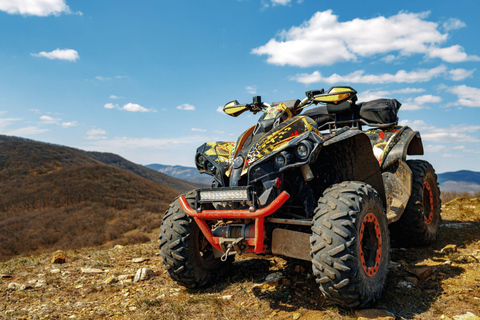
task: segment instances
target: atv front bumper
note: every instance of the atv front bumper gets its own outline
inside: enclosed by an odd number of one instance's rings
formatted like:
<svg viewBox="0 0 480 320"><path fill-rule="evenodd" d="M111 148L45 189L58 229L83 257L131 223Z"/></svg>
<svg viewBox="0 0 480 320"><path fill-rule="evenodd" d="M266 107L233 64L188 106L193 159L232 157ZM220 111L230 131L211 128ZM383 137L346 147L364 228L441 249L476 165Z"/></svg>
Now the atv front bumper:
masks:
<svg viewBox="0 0 480 320"><path fill-rule="evenodd" d="M243 209L239 210L204 210L198 211L190 207L185 197L181 196L178 200L182 208L187 215L193 217L205 237L213 247L221 251L220 242L221 237L215 237L205 220L234 219L255 219L255 237L245 239L250 248L246 251L258 254L266 252L266 248L264 245L265 233L264 218L276 212L290 197L288 193L284 191L266 207L258 209L252 211Z"/></svg>

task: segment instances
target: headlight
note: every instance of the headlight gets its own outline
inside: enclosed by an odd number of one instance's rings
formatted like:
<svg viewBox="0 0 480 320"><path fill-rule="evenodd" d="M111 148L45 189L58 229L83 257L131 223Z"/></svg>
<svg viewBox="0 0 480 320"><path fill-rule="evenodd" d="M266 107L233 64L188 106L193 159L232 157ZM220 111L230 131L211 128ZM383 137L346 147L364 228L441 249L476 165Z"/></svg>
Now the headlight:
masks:
<svg viewBox="0 0 480 320"><path fill-rule="evenodd" d="M287 161L285 156L282 154L280 154L275 157L275 165L280 168L286 165Z"/></svg>
<svg viewBox="0 0 480 320"><path fill-rule="evenodd" d="M301 160L303 160L307 159L310 154L311 148L312 150L311 143L307 141L303 141L296 147L295 152L296 156Z"/></svg>
<svg viewBox="0 0 480 320"><path fill-rule="evenodd" d="M236 169L240 168L243 165L244 161L243 157L241 156L239 156L235 158L233 162L233 168Z"/></svg>
<svg viewBox="0 0 480 320"><path fill-rule="evenodd" d="M231 190L220 189L214 190L210 190L200 191L200 200L203 201L248 201L248 191L245 187L245 189Z"/></svg>
<svg viewBox="0 0 480 320"><path fill-rule="evenodd" d="M204 156L200 154L198 154L196 158L196 162L199 167L204 168L205 163L205 159L206 160Z"/></svg>
<svg viewBox="0 0 480 320"><path fill-rule="evenodd" d="M205 166L208 171L212 173L214 173L216 169L214 165L209 161L207 161L206 164L206 166Z"/></svg>

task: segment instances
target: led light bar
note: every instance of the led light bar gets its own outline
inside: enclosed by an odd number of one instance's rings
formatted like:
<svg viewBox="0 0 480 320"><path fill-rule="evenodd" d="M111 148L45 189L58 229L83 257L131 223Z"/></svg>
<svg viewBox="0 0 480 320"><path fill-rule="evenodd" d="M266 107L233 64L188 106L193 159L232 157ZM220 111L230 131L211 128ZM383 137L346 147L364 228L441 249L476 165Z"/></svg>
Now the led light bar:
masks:
<svg viewBox="0 0 480 320"><path fill-rule="evenodd" d="M221 190L223 189L214 190L210 190L200 191L200 201L248 201L248 191L245 187L245 189Z"/></svg>

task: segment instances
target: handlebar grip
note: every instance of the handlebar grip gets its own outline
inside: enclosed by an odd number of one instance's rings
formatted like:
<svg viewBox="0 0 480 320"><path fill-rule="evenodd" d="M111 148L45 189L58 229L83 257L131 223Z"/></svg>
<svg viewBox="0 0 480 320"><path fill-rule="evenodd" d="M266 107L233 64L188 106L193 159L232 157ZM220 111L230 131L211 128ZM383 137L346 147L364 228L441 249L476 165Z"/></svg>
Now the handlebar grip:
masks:
<svg viewBox="0 0 480 320"><path fill-rule="evenodd" d="M314 96L322 94L325 92L323 88L319 90L310 90L305 92L305 94L309 99L313 99L314 97Z"/></svg>

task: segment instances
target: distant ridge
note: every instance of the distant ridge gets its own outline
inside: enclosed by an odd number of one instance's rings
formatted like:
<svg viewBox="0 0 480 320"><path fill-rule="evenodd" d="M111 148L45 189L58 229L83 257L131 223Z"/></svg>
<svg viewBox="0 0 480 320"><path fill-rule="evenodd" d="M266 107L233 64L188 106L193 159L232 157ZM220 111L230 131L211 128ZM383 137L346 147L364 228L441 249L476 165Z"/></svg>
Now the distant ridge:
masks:
<svg viewBox="0 0 480 320"><path fill-rule="evenodd" d="M211 176L204 174L199 173L197 169L193 167L190 167L175 165L150 164L145 166L146 167L179 179L189 181L194 183L198 183L210 186L213 180Z"/></svg>
<svg viewBox="0 0 480 320"><path fill-rule="evenodd" d="M440 187L442 191L473 192L480 192L480 172L473 171L467 170L459 170L461 171L448 172L437 174Z"/></svg>
<svg viewBox="0 0 480 320"><path fill-rule="evenodd" d="M174 189L182 193L197 188L205 187L206 185L199 181L185 179L181 177L169 175L170 174L145 166L139 165L125 159L118 155L112 153L92 152L85 152L88 156L105 164L110 165L129 171L154 182L161 184L165 184Z"/></svg>

